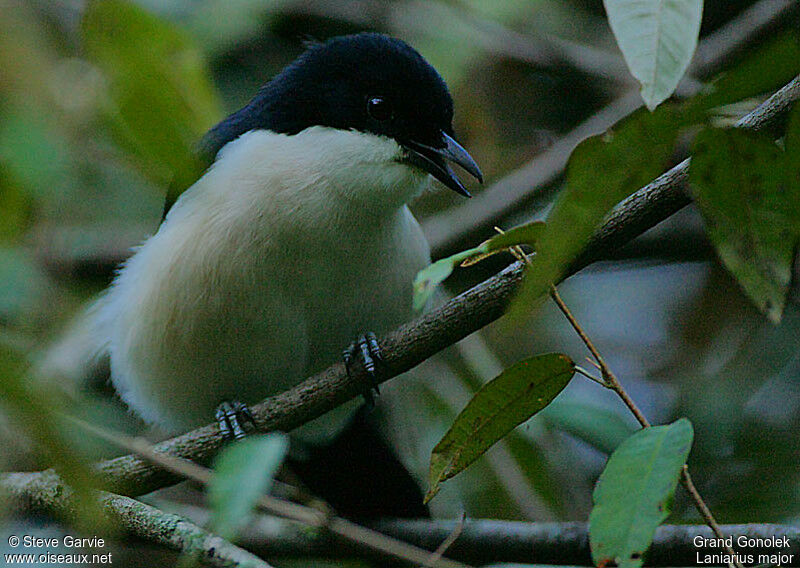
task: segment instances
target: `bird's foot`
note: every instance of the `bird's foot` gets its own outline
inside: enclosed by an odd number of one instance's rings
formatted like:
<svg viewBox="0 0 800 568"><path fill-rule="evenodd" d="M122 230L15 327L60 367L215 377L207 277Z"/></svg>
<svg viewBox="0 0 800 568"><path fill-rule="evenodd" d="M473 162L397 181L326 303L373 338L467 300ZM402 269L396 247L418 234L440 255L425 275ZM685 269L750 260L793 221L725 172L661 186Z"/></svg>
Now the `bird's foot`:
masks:
<svg viewBox="0 0 800 568"><path fill-rule="evenodd" d="M383 362L381 350L377 342L376 334L369 332L362 335L347 348L343 354L343 360L349 377L356 361L359 360L361 367L366 374L370 382L363 394L368 409L372 409L375 405L375 396L379 394L378 368Z"/></svg>
<svg viewBox="0 0 800 568"><path fill-rule="evenodd" d="M242 425L248 423L254 430L256 426L254 417L248 406L238 401L227 401L220 404L217 408L215 414L221 432L224 437L230 440L239 440L244 438L247 434Z"/></svg>

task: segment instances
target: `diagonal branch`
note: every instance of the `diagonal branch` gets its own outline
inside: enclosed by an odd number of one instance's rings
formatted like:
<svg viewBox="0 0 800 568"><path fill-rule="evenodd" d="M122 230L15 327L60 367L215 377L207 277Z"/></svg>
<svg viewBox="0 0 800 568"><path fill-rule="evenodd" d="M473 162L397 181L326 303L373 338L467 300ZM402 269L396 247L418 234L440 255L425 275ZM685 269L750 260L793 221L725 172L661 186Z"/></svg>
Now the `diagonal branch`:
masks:
<svg viewBox="0 0 800 568"><path fill-rule="evenodd" d="M496 275L456 297L435 310L387 335L379 343L384 355L386 366L381 383L411 369L436 353L500 318L522 277L522 265L517 261ZM686 188L689 161L686 160L641 189L617 206L564 276L569 276L609 252L618 248L679 210L690 201ZM348 377L343 365L339 362L290 390L270 398L251 408L260 431L291 430L360 395L368 386L366 378L357 376ZM177 477L136 456L130 455L101 462L96 468L109 490L128 495L141 495L177 482ZM15 499L16 505L40 510L59 503L64 498L60 480L50 471L29 473L11 473L0 477L0 490ZM800 100L800 75L740 121L740 127L780 134L785 125L785 119L794 102ZM203 463L216 453L225 441L214 423L156 445L155 450Z"/></svg>
<svg viewBox="0 0 800 568"><path fill-rule="evenodd" d="M423 226L435 256L452 253L469 238L489 238L492 226L522 205L549 200L550 192L546 191L562 176L570 154L576 145L588 137L602 132L643 105L638 89L633 89L613 101L580 124L522 167L499 180L490 187L461 204L424 219ZM737 17L701 40L689 71L693 76L704 79L716 72L744 47L798 9L798 4L792 0L761 0L745 10ZM679 95L696 93L697 85L689 85L683 80Z"/></svg>

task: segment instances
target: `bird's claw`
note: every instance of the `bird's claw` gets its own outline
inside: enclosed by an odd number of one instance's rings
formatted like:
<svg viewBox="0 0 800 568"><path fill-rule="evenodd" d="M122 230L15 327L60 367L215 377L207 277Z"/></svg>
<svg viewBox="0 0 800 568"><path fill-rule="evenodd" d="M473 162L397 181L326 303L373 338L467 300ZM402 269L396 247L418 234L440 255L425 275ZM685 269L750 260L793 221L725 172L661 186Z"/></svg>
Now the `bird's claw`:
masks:
<svg viewBox="0 0 800 568"><path fill-rule="evenodd" d="M378 344L376 334L369 332L362 335L355 341L344 351L343 356L344 363L348 376L352 376L351 373L354 361L358 358L362 367L370 382L368 388L364 391L363 395L368 408L373 408L375 404L375 396L379 394L378 367L383 363L383 359L380 347Z"/></svg>
<svg viewBox="0 0 800 568"><path fill-rule="evenodd" d="M220 404L217 408L215 414L221 432L224 437L231 440L239 440L245 438L247 433L241 424L249 423L251 427L255 429L256 425L254 417L248 406L238 401L227 401Z"/></svg>

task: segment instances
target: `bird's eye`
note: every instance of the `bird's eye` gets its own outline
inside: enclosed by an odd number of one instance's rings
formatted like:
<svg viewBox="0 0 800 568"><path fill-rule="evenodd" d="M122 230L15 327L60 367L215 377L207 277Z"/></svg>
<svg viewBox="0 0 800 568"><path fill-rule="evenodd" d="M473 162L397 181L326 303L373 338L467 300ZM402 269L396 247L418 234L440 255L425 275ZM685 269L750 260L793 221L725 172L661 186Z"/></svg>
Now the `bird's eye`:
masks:
<svg viewBox="0 0 800 568"><path fill-rule="evenodd" d="M393 111L391 103L386 99L382 97L370 97L367 102L367 111L369 116L375 120L382 122L392 118Z"/></svg>

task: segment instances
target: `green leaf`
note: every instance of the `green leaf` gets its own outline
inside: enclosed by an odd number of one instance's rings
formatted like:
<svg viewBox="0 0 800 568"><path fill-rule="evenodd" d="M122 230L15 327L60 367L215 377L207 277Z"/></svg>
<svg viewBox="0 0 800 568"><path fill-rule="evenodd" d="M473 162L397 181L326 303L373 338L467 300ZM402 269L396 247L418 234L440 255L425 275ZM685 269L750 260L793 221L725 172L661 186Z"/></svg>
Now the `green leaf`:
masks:
<svg viewBox="0 0 800 568"><path fill-rule="evenodd" d="M559 194L548 217L546 225L537 241L536 252L520 290L510 309L512 322L536 305L583 247L613 206L662 172L670 157L680 129L695 118L692 114L683 116L671 105L663 105L653 114L641 109L603 135L588 138L573 151L566 169L566 188Z"/></svg>
<svg viewBox="0 0 800 568"><path fill-rule="evenodd" d="M544 229L544 223L536 221L522 225L488 239L477 247L460 252L435 262L418 273L413 284L414 297L413 304L415 310L420 311L425 307L432 296L437 286L449 276L457 265L468 266L510 247L525 244L533 247Z"/></svg>
<svg viewBox="0 0 800 568"><path fill-rule="evenodd" d="M705 220L708 234L722 262L735 277L753 303L774 322L780 321L789 289L794 251L800 237L800 180L793 164L796 160L767 137L737 129L725 130L706 128L697 136L693 149L693 160L690 167L690 184L696 201Z"/></svg>
<svg viewBox="0 0 800 568"><path fill-rule="evenodd" d="M787 157L789 159L788 168L789 175L800 175L800 104L795 103L791 112L787 129L784 139L784 146ZM800 185L800 180L790 178L788 182Z"/></svg>
<svg viewBox="0 0 800 568"><path fill-rule="evenodd" d="M626 439L637 430L636 426L630 422L623 419L617 412L599 405L582 402L560 400L544 410L541 416L558 428L572 435L604 453L610 454Z"/></svg>
<svg viewBox="0 0 800 568"><path fill-rule="evenodd" d="M267 435L251 437L236 443L224 450L217 458L214 465L215 473L208 487L208 498L212 513L212 525L214 532L226 539L232 539L241 527L248 522L250 513L257 501L269 488L272 480L288 451L288 437L282 434L272 433Z"/></svg>
<svg viewBox="0 0 800 568"><path fill-rule="evenodd" d="M503 250L513 246L522 245L526 245L535 246L539 239L545 227L544 222L538 221L534 221L513 228L497 235L484 242L481 246L487 249L483 252L491 252Z"/></svg>
<svg viewBox="0 0 800 568"><path fill-rule="evenodd" d="M611 28L631 72L641 85L641 95L648 109L653 110L673 93L689 64L697 45L703 8L703 0L604 0Z"/></svg>
<svg viewBox="0 0 800 568"><path fill-rule="evenodd" d="M589 532L592 555L595 565L602 566L612 563L621 568L642 566L642 556L649 547L656 529L668 516L670 503L693 441L693 427L687 419L681 419L669 425L644 428L623 442L612 455L599 479L593 495L594 507L589 518Z"/></svg>
<svg viewBox="0 0 800 568"><path fill-rule="evenodd" d="M800 33L795 29L773 38L766 39L764 44L744 53L740 61L716 78L707 92L690 100L689 104L708 108L729 104L776 90L792 80L800 71Z"/></svg>
<svg viewBox="0 0 800 568"><path fill-rule="evenodd" d="M430 487L425 497L426 503L438 492L441 483L462 471L490 448L493 444L550 403L566 386L574 374L574 363L567 355L552 353L525 359L511 366L481 388L458 416L448 431L432 451L429 474Z"/></svg>
<svg viewBox="0 0 800 568"><path fill-rule="evenodd" d="M419 311L423 310L433 295L438 285L450 276L456 265L467 259L481 253L480 247L476 247L455 254L437 261L422 270L417 274L413 283L413 304L414 310Z"/></svg>
<svg viewBox="0 0 800 568"><path fill-rule="evenodd" d="M136 160L140 168L147 177L163 187L170 186L173 192L179 192L192 184L203 170L203 164L193 149L202 135L221 115L220 107L199 50L186 33L135 5L121 0L96 0L90 3L83 20L83 38L89 57L104 73L108 83L108 94L104 111L110 127L117 140Z"/></svg>
<svg viewBox="0 0 800 568"><path fill-rule="evenodd" d="M69 175L70 159L67 142L54 127L30 110L19 107L3 113L0 122L0 161L10 176L15 180L32 196L44 196L55 193L62 187L64 178ZM47 155L45 160L40 158Z"/></svg>

